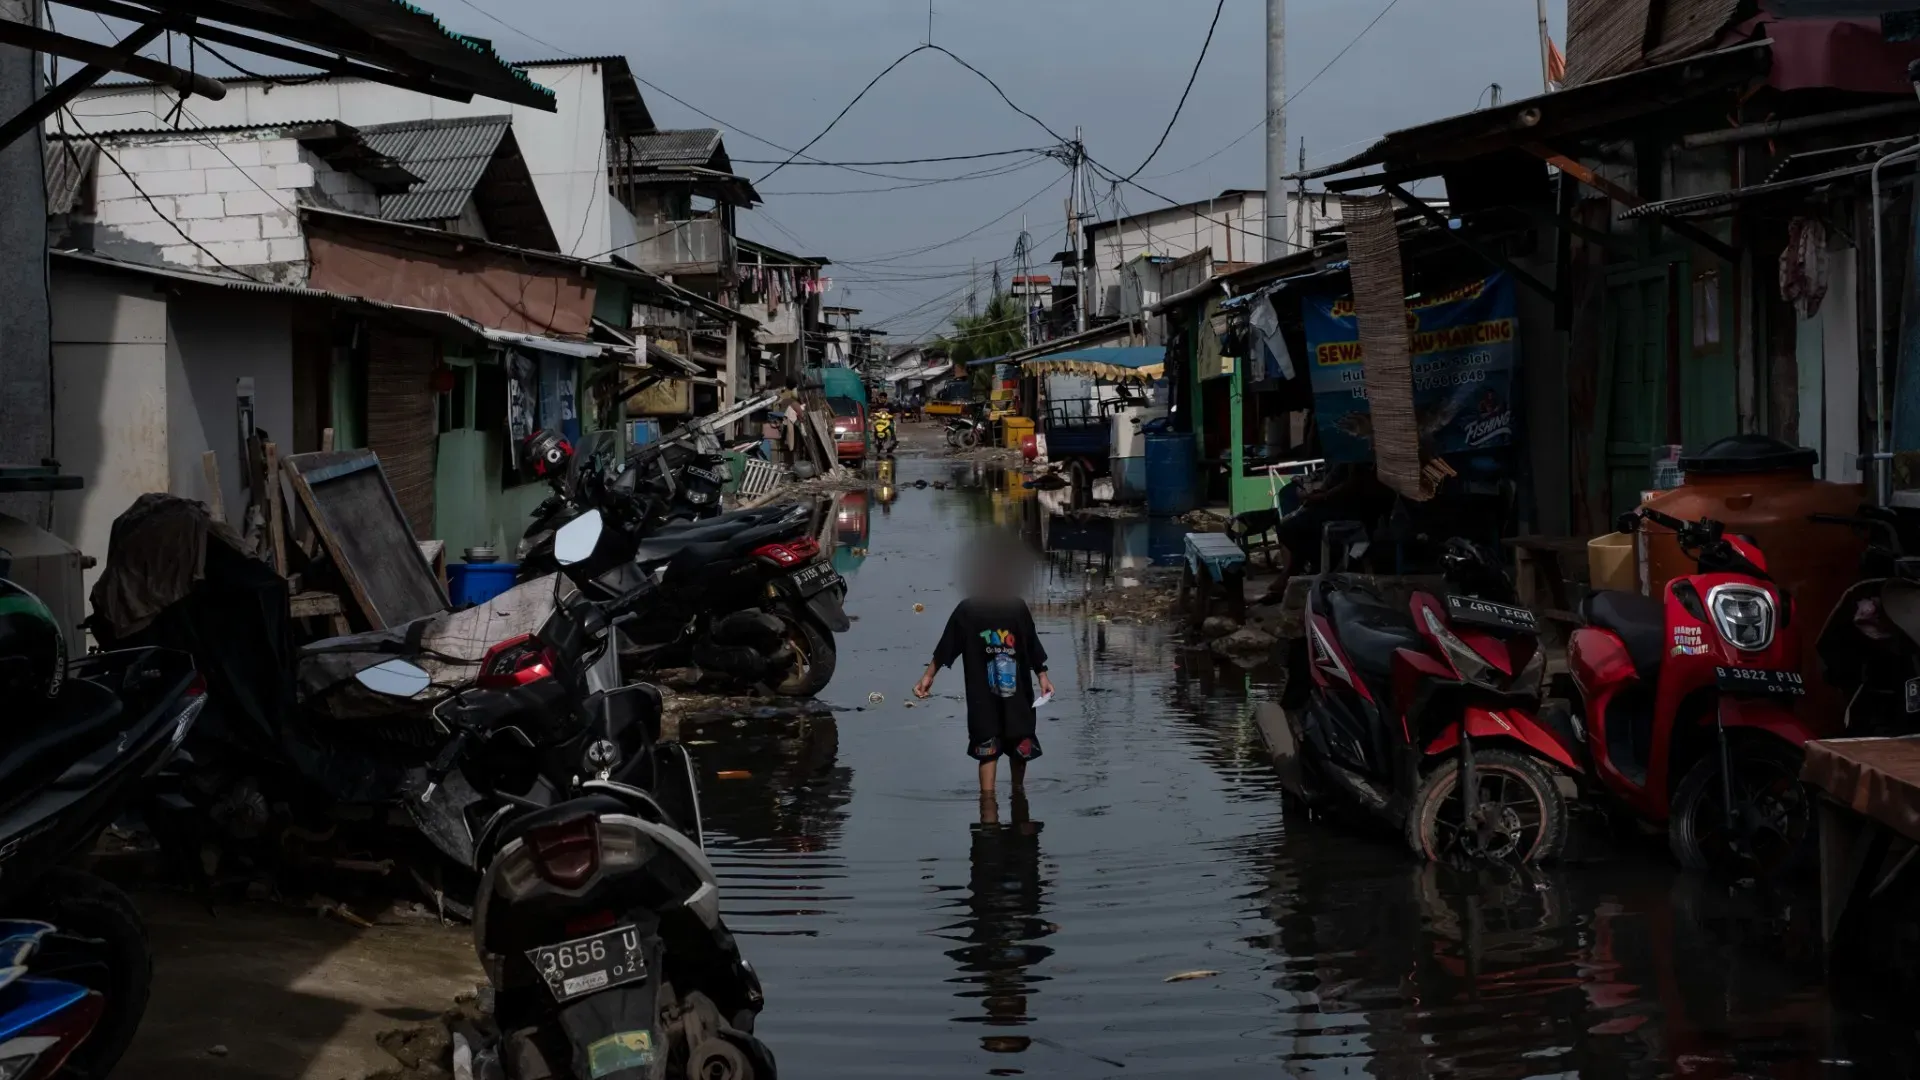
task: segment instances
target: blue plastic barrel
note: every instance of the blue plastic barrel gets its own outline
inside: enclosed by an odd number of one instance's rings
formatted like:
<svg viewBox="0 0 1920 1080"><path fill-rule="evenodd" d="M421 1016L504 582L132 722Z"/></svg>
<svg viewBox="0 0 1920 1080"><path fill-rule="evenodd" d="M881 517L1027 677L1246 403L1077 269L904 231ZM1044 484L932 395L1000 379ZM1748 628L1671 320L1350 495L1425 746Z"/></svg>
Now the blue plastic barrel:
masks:
<svg viewBox="0 0 1920 1080"><path fill-rule="evenodd" d="M450 564L447 568L450 599L455 608L464 608L488 601L513 587L518 570L518 564L497 563L464 563Z"/></svg>
<svg viewBox="0 0 1920 1080"><path fill-rule="evenodd" d="M1153 516L1179 516L1192 511L1198 504L1198 474L1197 457L1193 438L1191 434L1167 433L1146 436L1145 484L1148 513Z"/></svg>

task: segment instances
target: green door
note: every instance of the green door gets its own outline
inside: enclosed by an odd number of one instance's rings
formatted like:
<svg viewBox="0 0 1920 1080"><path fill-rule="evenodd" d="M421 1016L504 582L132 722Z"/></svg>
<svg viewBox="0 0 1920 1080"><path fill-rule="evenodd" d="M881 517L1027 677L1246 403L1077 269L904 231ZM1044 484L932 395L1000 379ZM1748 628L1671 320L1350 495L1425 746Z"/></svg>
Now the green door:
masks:
<svg viewBox="0 0 1920 1080"><path fill-rule="evenodd" d="M1593 455L1593 484L1609 492L1610 517L1635 507L1649 480L1653 446L1666 442L1666 360L1668 269L1664 264L1623 268L1609 273L1603 318L1605 329L1598 394L1596 431L1604 435L1604 453Z"/></svg>
<svg viewBox="0 0 1920 1080"><path fill-rule="evenodd" d="M1679 392L1679 443L1693 449L1738 432L1737 361L1728 299L1732 294L1732 270L1709 256L1684 251L1654 262L1621 267L1609 272L1604 316L1605 328L1596 430L1605 431L1605 453L1595 461L1592 483L1606 483L1613 514L1632 509L1651 481L1651 456L1655 447L1671 442L1677 434L1669 430L1668 388L1675 383ZM1669 271L1677 278L1678 379L1669 380Z"/></svg>

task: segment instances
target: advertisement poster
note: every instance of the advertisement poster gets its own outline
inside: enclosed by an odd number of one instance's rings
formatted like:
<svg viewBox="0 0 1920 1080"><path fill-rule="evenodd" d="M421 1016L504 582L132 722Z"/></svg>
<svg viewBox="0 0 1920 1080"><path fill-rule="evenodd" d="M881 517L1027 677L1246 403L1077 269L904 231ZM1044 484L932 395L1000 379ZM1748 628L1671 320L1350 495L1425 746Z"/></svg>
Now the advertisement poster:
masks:
<svg viewBox="0 0 1920 1080"><path fill-rule="evenodd" d="M1512 375L1517 362L1518 336L1514 284L1506 274L1500 273L1446 292L1421 296L1408 303L1415 408L1423 454L1431 457L1508 446L1513 432ZM1325 459L1338 462L1368 461L1372 456L1372 429L1356 315L1351 297L1310 296L1302 301L1316 418Z"/></svg>

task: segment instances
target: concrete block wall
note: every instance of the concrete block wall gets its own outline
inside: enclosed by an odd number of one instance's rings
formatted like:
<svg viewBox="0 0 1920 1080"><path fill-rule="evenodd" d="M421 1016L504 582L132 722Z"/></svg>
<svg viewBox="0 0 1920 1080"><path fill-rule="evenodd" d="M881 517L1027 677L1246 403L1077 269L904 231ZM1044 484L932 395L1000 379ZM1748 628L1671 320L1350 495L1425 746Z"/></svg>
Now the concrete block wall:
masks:
<svg viewBox="0 0 1920 1080"><path fill-rule="evenodd" d="M95 246L101 253L137 261L217 271L224 267L243 269L272 281L298 284L306 281L307 257L296 210L304 203L377 216L378 198L369 182L336 169L293 139L258 131L225 133L155 133L104 140L110 155L100 158L94 195Z"/></svg>

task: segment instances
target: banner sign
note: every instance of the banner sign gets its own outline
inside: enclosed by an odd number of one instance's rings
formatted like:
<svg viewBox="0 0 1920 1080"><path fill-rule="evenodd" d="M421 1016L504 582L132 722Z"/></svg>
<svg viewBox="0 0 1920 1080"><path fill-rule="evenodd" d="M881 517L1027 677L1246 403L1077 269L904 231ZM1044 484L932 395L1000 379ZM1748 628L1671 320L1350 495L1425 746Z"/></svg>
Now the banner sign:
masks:
<svg viewBox="0 0 1920 1080"><path fill-rule="evenodd" d="M1425 295L1408 303L1415 407L1423 455L1436 456L1506 446L1513 431L1511 392L1519 342L1513 280L1502 272L1481 280L1440 294ZM1372 427L1357 322L1351 297L1309 296L1303 300L1303 316L1322 457L1335 462L1367 461L1372 458Z"/></svg>

